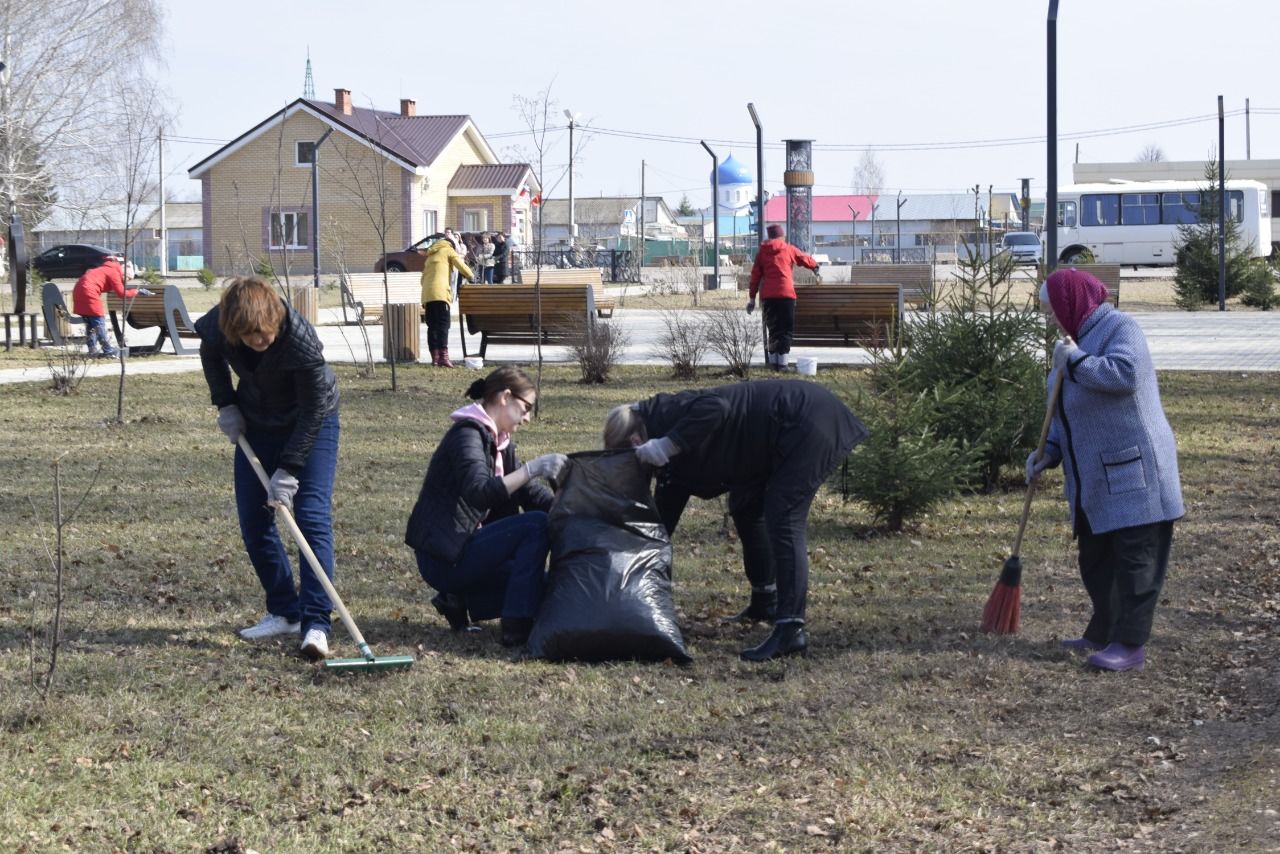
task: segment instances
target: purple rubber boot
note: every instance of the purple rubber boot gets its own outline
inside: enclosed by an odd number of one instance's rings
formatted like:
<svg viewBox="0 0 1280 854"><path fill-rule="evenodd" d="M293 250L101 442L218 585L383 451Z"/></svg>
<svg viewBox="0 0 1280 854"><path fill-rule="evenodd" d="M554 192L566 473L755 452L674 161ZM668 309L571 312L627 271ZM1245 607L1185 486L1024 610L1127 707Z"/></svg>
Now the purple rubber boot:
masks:
<svg viewBox="0 0 1280 854"><path fill-rule="evenodd" d="M1075 652L1094 652L1102 649L1103 645L1092 641L1083 637L1060 640L1060 648Z"/></svg>
<svg viewBox="0 0 1280 854"><path fill-rule="evenodd" d="M1143 670L1145 662L1143 646L1139 645L1135 646L1112 641L1105 649L1088 656L1087 663L1095 668L1112 671Z"/></svg>

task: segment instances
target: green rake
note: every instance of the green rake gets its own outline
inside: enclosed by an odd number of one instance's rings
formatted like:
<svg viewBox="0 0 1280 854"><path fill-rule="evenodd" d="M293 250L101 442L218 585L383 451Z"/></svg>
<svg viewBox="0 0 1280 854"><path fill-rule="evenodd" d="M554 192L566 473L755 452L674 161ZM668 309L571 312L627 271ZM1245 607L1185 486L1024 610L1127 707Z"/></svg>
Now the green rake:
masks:
<svg viewBox="0 0 1280 854"><path fill-rule="evenodd" d="M328 659L323 663L326 669L340 672L357 671L376 671L406 669L414 664L413 656L376 656L368 645L295 521L291 512L283 505L276 505L277 514L285 523L314 574L320 582L340 615L341 619L364 658ZM269 493L269 479L261 463L245 437L242 433L238 438L238 444L256 473L264 488Z"/></svg>

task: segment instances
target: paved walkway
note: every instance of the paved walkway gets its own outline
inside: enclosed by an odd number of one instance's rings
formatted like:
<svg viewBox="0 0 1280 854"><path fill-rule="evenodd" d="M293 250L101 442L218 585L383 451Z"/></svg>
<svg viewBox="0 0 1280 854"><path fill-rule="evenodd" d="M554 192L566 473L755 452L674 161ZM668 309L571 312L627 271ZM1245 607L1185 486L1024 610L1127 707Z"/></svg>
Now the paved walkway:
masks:
<svg viewBox="0 0 1280 854"><path fill-rule="evenodd" d="M1280 371L1280 312L1171 311L1132 314L1145 332L1157 370ZM618 309L615 319L631 336L621 361L626 364L660 364L665 361L653 349L664 327L663 312L641 309ZM362 362L363 343L357 326L342 326L339 309L322 309L318 330L330 362ZM792 359L802 356L816 359L819 364L865 364L870 360L866 351L855 348L798 347L792 351ZM137 358L130 361L129 374L172 373L199 370L198 356L154 358ZM487 359L497 362L531 362L536 358L532 346L496 345L488 348ZM0 383L47 381L51 373L45 365L0 370ZM87 376L117 376L119 368L114 361L90 364ZM451 357L461 363L460 328L455 316L450 336ZM371 350L380 360L382 351L382 326L368 326ZM565 347L544 347L544 358L551 362L571 359ZM130 330L134 343L154 341L154 332ZM424 326L420 328L420 352L429 359ZM467 346L473 350L479 345L479 336L470 336ZM724 364L713 353L706 364Z"/></svg>

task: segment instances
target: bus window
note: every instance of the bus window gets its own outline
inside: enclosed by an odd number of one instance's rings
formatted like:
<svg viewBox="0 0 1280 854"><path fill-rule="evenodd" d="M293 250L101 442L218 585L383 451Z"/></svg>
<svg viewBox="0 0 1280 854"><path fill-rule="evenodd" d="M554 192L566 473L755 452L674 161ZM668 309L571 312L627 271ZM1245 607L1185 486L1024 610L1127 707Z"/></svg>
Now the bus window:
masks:
<svg viewBox="0 0 1280 854"><path fill-rule="evenodd" d="M1065 227L1072 228L1076 227L1076 203L1073 201L1065 201L1058 203L1058 227Z"/></svg>
<svg viewBox="0 0 1280 854"><path fill-rule="evenodd" d="M1159 194L1153 193L1126 193L1121 196L1122 211L1121 216L1121 222L1126 225L1155 225L1160 223L1160 209Z"/></svg>
<svg viewBox="0 0 1280 854"><path fill-rule="evenodd" d="M1089 194L1081 196L1081 226L1119 225L1120 221L1119 194Z"/></svg>
<svg viewBox="0 0 1280 854"><path fill-rule="evenodd" d="M1196 192L1167 192L1162 195L1162 223L1175 225L1194 224L1199 223L1200 194Z"/></svg>
<svg viewBox="0 0 1280 854"><path fill-rule="evenodd" d="M1228 214L1235 222L1239 223L1243 222L1243 191L1231 191L1227 193L1228 201Z"/></svg>

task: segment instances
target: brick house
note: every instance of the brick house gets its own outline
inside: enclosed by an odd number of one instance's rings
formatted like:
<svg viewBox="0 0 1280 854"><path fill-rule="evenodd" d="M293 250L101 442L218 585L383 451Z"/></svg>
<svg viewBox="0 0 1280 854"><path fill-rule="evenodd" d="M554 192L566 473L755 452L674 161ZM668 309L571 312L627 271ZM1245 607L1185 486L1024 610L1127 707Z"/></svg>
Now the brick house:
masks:
<svg viewBox="0 0 1280 854"><path fill-rule="evenodd" d="M529 243L529 205L540 189L528 164L502 164L468 115L418 116L414 100L402 99L398 113L355 107L348 89L336 89L334 103L299 98L192 167L188 176L201 182L204 227L203 254L206 264L222 275L248 272L257 261L268 260L276 271L304 277L313 272L312 164L317 163L320 214L318 223L321 272L371 271L382 250L378 232L384 232L387 251L400 250L447 226L464 231L506 230L524 244Z"/></svg>

